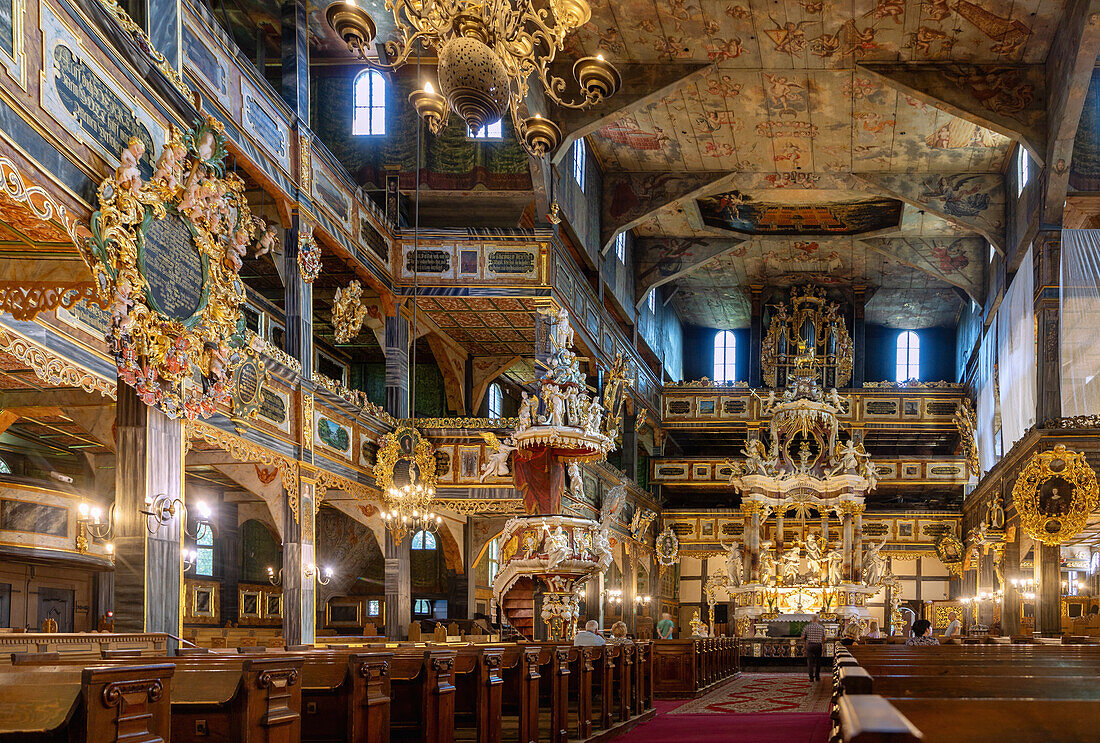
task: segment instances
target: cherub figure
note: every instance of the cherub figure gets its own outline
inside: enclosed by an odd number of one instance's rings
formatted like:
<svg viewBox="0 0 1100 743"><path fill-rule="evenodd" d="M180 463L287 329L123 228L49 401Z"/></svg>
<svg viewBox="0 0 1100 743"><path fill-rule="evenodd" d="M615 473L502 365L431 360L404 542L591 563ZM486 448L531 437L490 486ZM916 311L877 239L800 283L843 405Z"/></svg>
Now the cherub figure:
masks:
<svg viewBox="0 0 1100 743"><path fill-rule="evenodd" d="M569 490L574 499L580 501L584 501L584 486L583 479L578 462L574 460L570 462L567 468L569 483Z"/></svg>
<svg viewBox="0 0 1100 743"><path fill-rule="evenodd" d="M277 228L273 223L264 227L257 241L253 257L258 258L262 256L278 250L279 243L279 239L277 235ZM259 225L263 225L263 220L257 220Z"/></svg>
<svg viewBox="0 0 1100 743"><path fill-rule="evenodd" d="M845 414L848 410L850 402L849 402L848 398L839 394L836 388L831 388L827 394L826 399L829 404L834 408L835 408L838 414Z"/></svg>
<svg viewBox="0 0 1100 743"><path fill-rule="evenodd" d="M145 152L145 145L138 137L131 137L127 146L120 155L120 165L115 171L114 178L120 189L128 191L135 196L142 186L142 176L138 165Z"/></svg>
<svg viewBox="0 0 1100 743"><path fill-rule="evenodd" d="M178 178L180 171L180 166L186 155L186 150L180 142L170 141L164 147L158 159L154 173L154 178L162 181L168 191L175 192L180 185Z"/></svg>
<svg viewBox="0 0 1100 743"><path fill-rule="evenodd" d="M772 550L772 542L768 540L762 543L759 560L760 570L760 579L762 584L766 586L774 585L776 580L776 566Z"/></svg>
<svg viewBox="0 0 1100 743"><path fill-rule="evenodd" d="M747 442L745 447L741 452L745 457L745 468L748 473L755 474L766 474L767 466L767 451L765 445L760 440L752 440Z"/></svg>
<svg viewBox="0 0 1100 743"><path fill-rule="evenodd" d="M235 272L239 272L243 265L243 258L247 253L247 248L249 240L249 236L248 231L242 228L234 231L226 251L226 257Z"/></svg>
<svg viewBox="0 0 1100 743"><path fill-rule="evenodd" d="M602 405L597 401L593 400L588 409L587 424L585 429L587 433L594 434L599 434L602 421L602 417L605 411Z"/></svg>
<svg viewBox="0 0 1100 743"><path fill-rule="evenodd" d="M129 331L134 322L129 313L135 304L131 296L133 289L131 282L126 277L120 277L116 285L111 307L112 323L124 334Z"/></svg>
<svg viewBox="0 0 1100 743"><path fill-rule="evenodd" d="M830 475L837 475L858 470L860 461L859 453L856 442L851 439L837 451L837 462L830 472Z"/></svg>

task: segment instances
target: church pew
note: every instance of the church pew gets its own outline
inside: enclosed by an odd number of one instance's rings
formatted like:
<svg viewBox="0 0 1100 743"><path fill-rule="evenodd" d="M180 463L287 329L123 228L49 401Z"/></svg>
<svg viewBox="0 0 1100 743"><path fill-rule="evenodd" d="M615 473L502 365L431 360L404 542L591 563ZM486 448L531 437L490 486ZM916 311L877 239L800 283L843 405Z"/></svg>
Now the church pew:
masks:
<svg viewBox="0 0 1100 743"><path fill-rule="evenodd" d="M40 666L0 669L0 741L27 743L151 743L170 740L171 700L174 669L171 665L155 664L82 669L76 666Z"/></svg>
<svg viewBox="0 0 1100 743"><path fill-rule="evenodd" d="M705 693L711 686L737 674L740 669L740 654L737 639L721 637L717 638L698 638L674 640L654 640L650 646L652 682L653 695L658 698L693 698Z"/></svg>
<svg viewBox="0 0 1100 743"><path fill-rule="evenodd" d="M502 731L501 720L503 681L500 673L505 649L500 646L476 646L458 647L454 670L455 702L455 727L474 727L477 743L501 743Z"/></svg>
<svg viewBox="0 0 1100 743"><path fill-rule="evenodd" d="M515 715L517 719L515 738L506 738L510 743L513 739L519 743L535 743L539 738L539 687L541 675L540 667L543 654L539 647L530 647L524 644L515 644L505 646L501 664L502 688L502 715Z"/></svg>
<svg viewBox="0 0 1100 743"><path fill-rule="evenodd" d="M0 664L6 664L12 653L56 652L60 657L77 657L89 660L99 659L103 650L139 650L145 655L153 656L166 654L168 646L168 635L153 633L118 634L108 633L0 633Z"/></svg>
<svg viewBox="0 0 1100 743"><path fill-rule="evenodd" d="M400 647L395 649L390 672L391 694L391 718L390 723L391 741L410 741L414 743L454 743L454 687L452 680L457 650L434 647L429 649Z"/></svg>

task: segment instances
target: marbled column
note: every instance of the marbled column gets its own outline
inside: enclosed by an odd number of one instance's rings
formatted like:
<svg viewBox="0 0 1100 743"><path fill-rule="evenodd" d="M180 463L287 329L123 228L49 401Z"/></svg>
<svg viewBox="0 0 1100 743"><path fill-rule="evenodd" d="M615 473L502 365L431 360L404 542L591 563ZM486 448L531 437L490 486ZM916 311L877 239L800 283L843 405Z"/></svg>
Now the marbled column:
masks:
<svg viewBox="0 0 1100 743"><path fill-rule="evenodd" d="M386 637L392 640L403 640L407 638L409 625L411 621L411 608L410 549L411 535L407 535L400 544L395 543L392 532L387 530L385 542L385 587L386 609Z"/></svg>
<svg viewBox="0 0 1100 743"><path fill-rule="evenodd" d="M305 0L284 0L281 5L282 55L282 77L281 92L285 101L299 120L308 126L310 122L310 100L308 4Z"/></svg>
<svg viewBox="0 0 1100 743"><path fill-rule="evenodd" d="M293 220L294 226L286 232L284 255L284 267L285 287L284 291L285 309L285 351L301 363L303 380L310 380L313 363L312 302L312 286L301 279L298 263L300 218L296 215Z"/></svg>
<svg viewBox="0 0 1100 743"><path fill-rule="evenodd" d="M409 322L399 314L395 317L387 317L385 321L385 409L392 416L401 419L409 417L409 381L410 377L409 360Z"/></svg>
<svg viewBox="0 0 1100 743"><path fill-rule="evenodd" d="M1038 635L1052 637L1061 635L1061 586L1060 547L1056 545L1044 545L1037 542L1034 550L1035 560L1035 571L1038 584L1036 592L1035 621L1035 631Z"/></svg>
<svg viewBox="0 0 1100 743"><path fill-rule="evenodd" d="M119 383L116 411L116 522L114 527L115 561L115 630L119 632L164 632L179 636L182 630L181 601L182 580L181 547L182 508L177 504L175 517L149 534L146 517L140 511L149 509L146 500L165 494L172 499L184 500L184 442L182 421L171 419L159 410L145 405L130 386Z"/></svg>
<svg viewBox="0 0 1100 743"><path fill-rule="evenodd" d="M843 555L842 570L842 579L847 580L853 580L853 549L854 541L853 518L851 513L847 511L842 511L841 520L842 538L843 542L842 551Z"/></svg>
<svg viewBox="0 0 1100 743"><path fill-rule="evenodd" d="M853 515L853 550L852 573L852 582L857 583L863 579L862 573L863 559L862 508Z"/></svg>
<svg viewBox="0 0 1100 743"><path fill-rule="evenodd" d="M292 510L290 495L284 491L283 506L283 596L284 610L283 631L286 645L312 644L315 639L316 605L316 575L306 575L307 567L315 564L314 482L311 476L303 475L300 479L300 500L297 520Z"/></svg>
<svg viewBox="0 0 1100 743"><path fill-rule="evenodd" d="M746 541L748 548L748 573L746 583L760 583L760 559L761 543L760 539L761 515L758 510L753 510L748 520L747 528Z"/></svg>

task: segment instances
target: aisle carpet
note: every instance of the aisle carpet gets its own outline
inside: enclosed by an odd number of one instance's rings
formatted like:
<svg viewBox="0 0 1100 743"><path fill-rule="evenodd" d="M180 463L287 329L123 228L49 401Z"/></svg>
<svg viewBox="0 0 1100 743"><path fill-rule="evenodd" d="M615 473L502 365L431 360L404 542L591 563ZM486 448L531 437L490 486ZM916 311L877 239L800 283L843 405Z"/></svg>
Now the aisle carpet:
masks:
<svg viewBox="0 0 1100 743"><path fill-rule="evenodd" d="M745 673L740 677L710 693L680 706L672 714L697 713L771 713L788 712L821 713L827 712L832 688L828 681L813 683L800 674L784 673Z"/></svg>
<svg viewBox="0 0 1100 743"><path fill-rule="evenodd" d="M667 743L671 740L680 743L826 743L831 722L827 711L832 688L828 680L813 684L799 675L788 673L747 673L696 701L658 701L654 704L658 714L653 720L638 726L616 739L613 743Z"/></svg>

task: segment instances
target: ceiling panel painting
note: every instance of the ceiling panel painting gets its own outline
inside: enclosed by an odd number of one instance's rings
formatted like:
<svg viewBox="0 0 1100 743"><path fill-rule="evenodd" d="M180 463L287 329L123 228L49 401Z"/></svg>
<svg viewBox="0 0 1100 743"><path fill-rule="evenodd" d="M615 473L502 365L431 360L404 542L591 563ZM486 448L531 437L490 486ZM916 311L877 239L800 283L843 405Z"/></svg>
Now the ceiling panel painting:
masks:
<svg viewBox="0 0 1100 743"><path fill-rule="evenodd" d="M733 191L701 199L697 202L705 225L751 235L796 235L809 236L866 234L896 228L901 220L902 202L893 199L877 198L848 198L832 201L820 191L811 199L802 198L793 202L785 199L766 200L755 194Z"/></svg>

